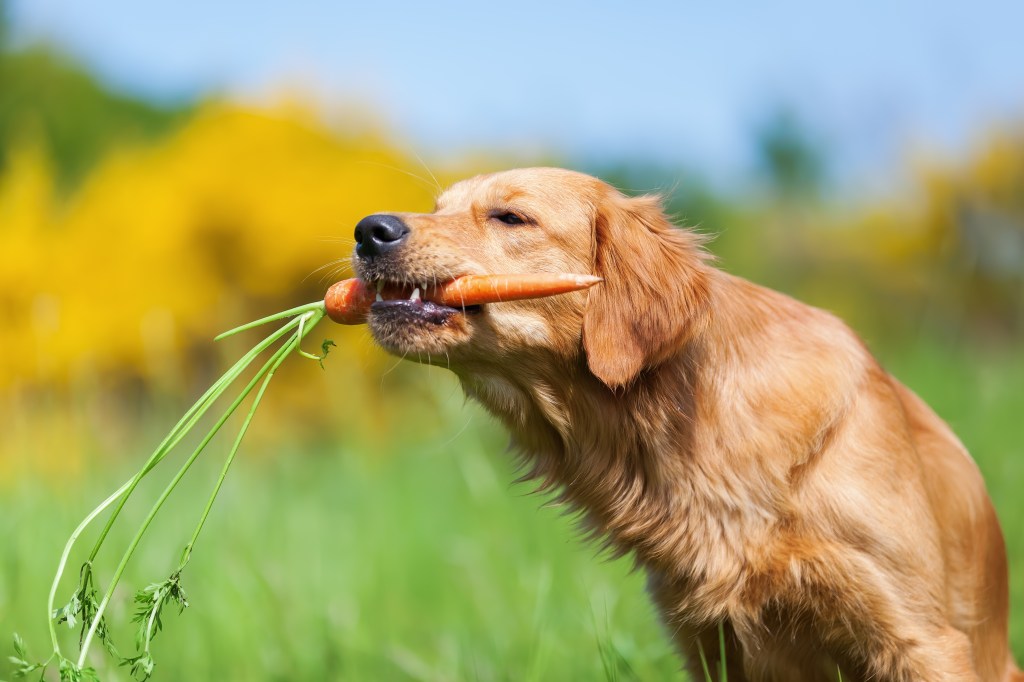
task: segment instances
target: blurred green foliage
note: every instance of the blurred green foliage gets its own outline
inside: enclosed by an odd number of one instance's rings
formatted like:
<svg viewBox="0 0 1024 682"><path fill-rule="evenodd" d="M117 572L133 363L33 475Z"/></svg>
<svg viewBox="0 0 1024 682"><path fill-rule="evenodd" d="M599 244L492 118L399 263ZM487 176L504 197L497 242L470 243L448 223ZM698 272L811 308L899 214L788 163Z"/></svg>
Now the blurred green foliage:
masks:
<svg viewBox="0 0 1024 682"><path fill-rule="evenodd" d="M826 153L823 143L814 138L806 123L802 122L792 108L782 106L771 109L755 127L753 143L758 169L777 195L788 200L809 200L820 192L827 178Z"/></svg>
<svg viewBox="0 0 1024 682"><path fill-rule="evenodd" d="M4 49L4 24L0 5L0 150L7 150L29 137L42 144L56 170L61 188L70 189L83 179L88 171L114 146L137 144L166 133L184 121L192 109L191 105L157 105L112 91L68 57L45 45L36 45L17 50ZM7 154L0 154L0 173L4 168Z"/></svg>
<svg viewBox="0 0 1024 682"><path fill-rule="evenodd" d="M0 51L4 50L8 41L9 31L9 18L6 0L0 0Z"/></svg>

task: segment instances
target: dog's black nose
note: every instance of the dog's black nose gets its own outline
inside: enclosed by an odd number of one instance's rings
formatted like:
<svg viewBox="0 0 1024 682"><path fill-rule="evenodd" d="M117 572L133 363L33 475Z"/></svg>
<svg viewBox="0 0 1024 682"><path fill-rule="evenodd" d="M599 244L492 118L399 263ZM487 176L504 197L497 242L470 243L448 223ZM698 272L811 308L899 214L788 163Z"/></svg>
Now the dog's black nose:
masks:
<svg viewBox="0 0 1024 682"><path fill-rule="evenodd" d="M387 214L374 214L361 219L355 228L356 254L360 257L373 257L381 255L398 246L402 243L410 231L403 221L396 216Z"/></svg>

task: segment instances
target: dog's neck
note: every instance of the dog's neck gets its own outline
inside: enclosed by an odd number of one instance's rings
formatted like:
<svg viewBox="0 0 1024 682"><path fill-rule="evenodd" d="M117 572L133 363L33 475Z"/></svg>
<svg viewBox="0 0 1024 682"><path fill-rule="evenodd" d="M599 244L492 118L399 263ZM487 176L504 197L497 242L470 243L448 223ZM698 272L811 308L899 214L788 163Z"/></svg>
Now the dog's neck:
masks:
<svg viewBox="0 0 1024 682"><path fill-rule="evenodd" d="M741 533L765 533L786 514L784 496L803 466L814 459L845 412L857 374L828 361L826 340L796 339L790 344L796 353L804 353L800 373L791 373L792 359L765 356L766 337L786 332L784 319L793 313L788 298L732 278L723 281L714 321L667 360L646 370L626 387L612 391L590 372L584 355L571 359L533 355L516 364L516 372L496 371L460 375L465 390L506 424L529 478L537 481L542 490L558 491L559 500L583 510L585 528L620 553L634 552L644 566L697 564L716 559L701 555L703 538L721 535L724 529L698 527L702 519L728 517L739 521L729 527ZM770 420L760 418L758 406L775 399L797 380L809 399ZM747 546L740 536L715 544L722 551ZM784 320L778 329L752 324L757 319ZM730 474L737 465L752 473L741 479ZM732 295L731 286L748 289L740 296ZM766 452L786 453L783 457L765 457Z"/></svg>
<svg viewBox="0 0 1024 682"><path fill-rule="evenodd" d="M694 435L687 427L696 414L693 364L698 362L699 348L692 345L627 387L613 392L590 372L583 356L566 366L563 359L556 370L545 365L555 358L538 359L521 367L516 375L476 374L461 377L464 390L499 418L510 431L514 447L522 459L526 479L537 481L541 490L556 490L559 500L583 511L586 530L621 554L635 549L639 557L661 553L665 539L658 529L672 527L672 517L678 510L679 491L668 486L685 478L687 442Z"/></svg>

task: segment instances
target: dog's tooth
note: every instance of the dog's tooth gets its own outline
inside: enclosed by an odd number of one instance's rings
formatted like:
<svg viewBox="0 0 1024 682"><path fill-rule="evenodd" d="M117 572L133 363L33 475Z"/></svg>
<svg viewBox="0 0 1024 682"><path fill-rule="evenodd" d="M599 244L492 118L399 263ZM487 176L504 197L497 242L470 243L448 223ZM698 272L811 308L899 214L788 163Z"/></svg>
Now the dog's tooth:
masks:
<svg viewBox="0 0 1024 682"><path fill-rule="evenodd" d="M411 302L412 301L416 301L420 300L420 288L417 286L413 291L410 297Z"/></svg>
<svg viewBox="0 0 1024 682"><path fill-rule="evenodd" d="M376 295L376 299L374 299L378 302L382 302L384 300L379 290L378 291Z"/></svg>
<svg viewBox="0 0 1024 682"><path fill-rule="evenodd" d="M378 294L378 301L379 299L380 293L382 290L384 285L384 281L382 280L378 280L376 284L376 290Z"/></svg>

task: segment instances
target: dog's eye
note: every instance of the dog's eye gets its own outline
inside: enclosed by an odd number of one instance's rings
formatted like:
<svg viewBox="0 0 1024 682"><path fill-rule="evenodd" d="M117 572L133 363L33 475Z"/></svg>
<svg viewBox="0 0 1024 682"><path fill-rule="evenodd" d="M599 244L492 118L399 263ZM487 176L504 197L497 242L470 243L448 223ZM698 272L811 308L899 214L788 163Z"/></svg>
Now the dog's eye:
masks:
<svg viewBox="0 0 1024 682"><path fill-rule="evenodd" d="M526 220L521 216L513 212L503 211L505 212L495 212L491 217L507 225L521 225L526 223Z"/></svg>

